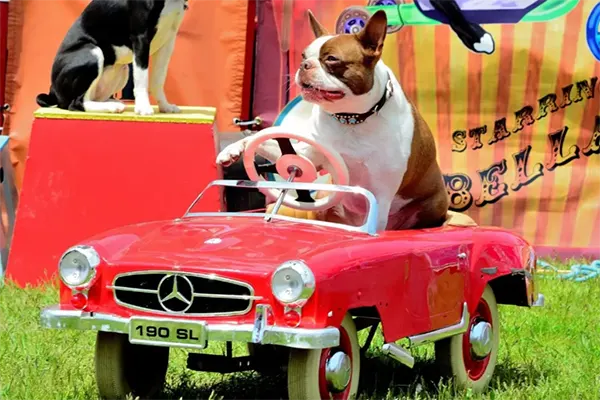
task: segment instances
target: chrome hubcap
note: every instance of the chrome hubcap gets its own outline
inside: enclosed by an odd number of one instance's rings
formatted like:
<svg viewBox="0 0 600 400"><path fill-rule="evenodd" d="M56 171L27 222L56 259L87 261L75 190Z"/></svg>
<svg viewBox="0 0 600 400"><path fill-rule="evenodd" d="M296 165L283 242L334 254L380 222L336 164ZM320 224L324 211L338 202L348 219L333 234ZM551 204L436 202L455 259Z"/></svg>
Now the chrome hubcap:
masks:
<svg viewBox="0 0 600 400"><path fill-rule="evenodd" d="M351 376L351 361L349 356L342 351L338 351L326 361L326 379L330 390L334 392L341 392L348 386Z"/></svg>
<svg viewBox="0 0 600 400"><path fill-rule="evenodd" d="M469 339L472 347L472 353L476 356L482 358L486 357L490 353L492 349L492 328L491 324L485 321L480 321L471 327L470 335Z"/></svg>

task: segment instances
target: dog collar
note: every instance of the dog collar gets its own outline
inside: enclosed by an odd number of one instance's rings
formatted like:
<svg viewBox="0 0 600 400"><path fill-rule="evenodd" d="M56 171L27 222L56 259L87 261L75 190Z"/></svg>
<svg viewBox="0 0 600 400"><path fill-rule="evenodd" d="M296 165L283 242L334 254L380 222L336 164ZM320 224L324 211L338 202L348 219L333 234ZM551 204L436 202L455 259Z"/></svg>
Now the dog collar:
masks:
<svg viewBox="0 0 600 400"><path fill-rule="evenodd" d="M392 95L393 93L393 87L391 79L388 73L388 81L387 81L383 96L381 98L370 110L366 112L361 114L349 113L342 113L330 114L332 118L336 120L342 124L353 125L360 124L366 121L367 118L376 113L378 113Z"/></svg>

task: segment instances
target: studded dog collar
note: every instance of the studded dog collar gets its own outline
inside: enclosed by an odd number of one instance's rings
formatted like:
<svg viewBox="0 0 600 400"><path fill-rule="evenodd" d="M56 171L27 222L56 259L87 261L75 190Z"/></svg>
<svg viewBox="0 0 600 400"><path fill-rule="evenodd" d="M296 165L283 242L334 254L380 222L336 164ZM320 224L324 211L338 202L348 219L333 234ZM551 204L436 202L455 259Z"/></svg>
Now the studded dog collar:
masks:
<svg viewBox="0 0 600 400"><path fill-rule="evenodd" d="M367 118L376 113L384 106L387 101L393 94L393 87L391 79L388 73L388 79L383 95L379 101L368 111L364 113L360 114L350 113L342 113L330 114L332 118L336 120L342 124L353 125L360 124L366 121Z"/></svg>

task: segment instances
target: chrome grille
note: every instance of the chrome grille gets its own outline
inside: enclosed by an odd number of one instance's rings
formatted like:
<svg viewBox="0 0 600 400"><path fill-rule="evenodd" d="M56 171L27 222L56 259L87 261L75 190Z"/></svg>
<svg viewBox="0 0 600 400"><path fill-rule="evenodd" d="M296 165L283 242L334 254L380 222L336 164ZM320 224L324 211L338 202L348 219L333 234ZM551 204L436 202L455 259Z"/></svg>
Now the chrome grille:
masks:
<svg viewBox="0 0 600 400"><path fill-rule="evenodd" d="M167 314L178 314L207 316L238 315L247 313L251 308L253 300L260 299L254 295L252 286L246 283L212 275L166 271L144 271L117 275L109 288L113 290L115 300L118 304L129 308Z"/></svg>

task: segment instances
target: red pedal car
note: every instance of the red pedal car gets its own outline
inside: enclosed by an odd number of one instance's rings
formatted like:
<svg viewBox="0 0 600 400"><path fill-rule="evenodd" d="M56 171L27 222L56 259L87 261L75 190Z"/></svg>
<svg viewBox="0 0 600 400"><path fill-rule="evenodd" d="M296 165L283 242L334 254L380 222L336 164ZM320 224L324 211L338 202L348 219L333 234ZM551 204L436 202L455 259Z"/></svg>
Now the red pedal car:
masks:
<svg viewBox="0 0 600 400"><path fill-rule="evenodd" d="M500 333L497 304L508 304L527 307L544 304L535 284L536 257L529 243L514 234L498 228L447 225L432 229L376 232L377 202L372 193L360 187L347 186L348 174L339 153L275 126L254 135L243 161L250 180L214 180L205 190L216 187L257 188L276 201L269 211L205 213L192 211L201 194L181 218L126 226L99 234L67 250L59 261L60 302L41 311L41 323L44 327L98 331L95 354L97 383L101 397L152 396L163 386L171 346L189 349L188 368L224 372L246 369L266 370L287 366L289 396L293 399L349 399L357 395L362 350L357 339L357 331L371 329L367 346L380 323L385 341L381 352L412 368L414 363L411 347L435 341L436 359L442 370L452 375L458 385L482 392L490 381L497 361ZM345 196L362 196L370 207L363 226L348 226L278 213L282 205L301 210L321 210L339 202ZM272 166L287 182L266 181L260 177L253 159L256 147L266 140L277 139L284 155ZM290 138L316 146L330 160L333 184L314 183L314 165L295 153ZM202 354L209 342L227 342L227 356ZM231 342L248 343L249 357L231 357ZM315 200L310 191L325 191L329 195ZM408 337L409 348L395 343Z"/></svg>

